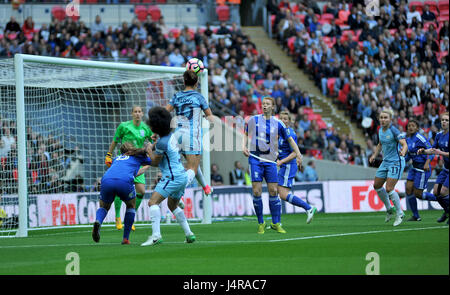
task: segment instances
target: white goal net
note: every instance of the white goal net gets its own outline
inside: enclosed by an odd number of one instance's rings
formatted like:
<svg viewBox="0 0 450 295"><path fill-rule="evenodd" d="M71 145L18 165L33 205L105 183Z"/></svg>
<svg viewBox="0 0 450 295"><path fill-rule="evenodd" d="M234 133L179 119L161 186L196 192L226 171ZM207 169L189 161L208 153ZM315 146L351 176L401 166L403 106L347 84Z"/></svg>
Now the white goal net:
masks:
<svg viewBox="0 0 450 295"><path fill-rule="evenodd" d="M0 236L14 236L19 228L20 215L26 206L19 206L20 185L24 183L20 168L20 121L16 111L23 108L24 112L26 157L25 161L26 185L26 196L21 199L26 201L27 224L21 227L26 229L34 227L85 224L92 222L89 218L98 205L99 183L106 169L104 159L118 126L122 122L132 120L131 113L133 106L141 106L145 116L150 108L155 105L165 106L175 93L183 89L182 68L167 68L167 72L161 67L131 65L115 68L100 62L63 63L60 59L47 58L42 61L23 61L23 106L17 103L18 96L16 90L17 80L14 59L0 60L0 153L1 162L0 193ZM150 168L146 174L146 190L150 191L154 186L158 177L158 168ZM143 211L137 213L137 220L149 219ZM113 156L120 152L118 144ZM145 207L147 202L143 201L141 207ZM114 211L113 205L109 211ZM58 212L44 212L49 210Z"/></svg>

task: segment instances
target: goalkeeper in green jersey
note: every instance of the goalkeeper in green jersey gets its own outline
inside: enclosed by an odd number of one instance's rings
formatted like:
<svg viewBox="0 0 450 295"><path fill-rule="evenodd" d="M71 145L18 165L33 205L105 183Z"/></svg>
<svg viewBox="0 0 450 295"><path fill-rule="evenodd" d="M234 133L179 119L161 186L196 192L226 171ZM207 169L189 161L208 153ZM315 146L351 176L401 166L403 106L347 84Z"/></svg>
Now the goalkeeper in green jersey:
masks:
<svg viewBox="0 0 450 295"><path fill-rule="evenodd" d="M109 150L105 158L105 164L110 167L113 159L112 155L117 144L120 143L130 142L137 148L143 148L146 141L147 140L153 143L152 137L153 133L148 125L142 121L144 114L140 106L133 106L131 114L132 116L132 120L121 123L116 130L114 138L110 145ZM145 194L145 173L144 173L134 179L136 194L136 212ZM120 211L122 200L116 195L114 202L116 218L116 228L120 230L123 227L120 215ZM136 230L133 224L132 231Z"/></svg>

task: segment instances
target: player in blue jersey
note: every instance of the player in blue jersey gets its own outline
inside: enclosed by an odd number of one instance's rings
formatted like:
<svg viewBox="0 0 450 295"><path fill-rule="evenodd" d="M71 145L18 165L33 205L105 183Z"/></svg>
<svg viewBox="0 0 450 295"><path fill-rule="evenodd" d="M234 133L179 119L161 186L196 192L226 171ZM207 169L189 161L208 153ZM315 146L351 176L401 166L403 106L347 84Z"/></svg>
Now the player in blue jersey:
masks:
<svg viewBox="0 0 450 295"><path fill-rule="evenodd" d="M374 188L378 195L385 205L387 212L385 222L390 221L396 210L396 217L393 225L398 226L403 221L404 215L400 205L400 199L398 194L395 190L395 186L402 175L405 167L405 158L408 148L405 138L405 134L401 132L391 124L393 117L393 111L389 109L383 109L379 114L380 127L378 135L379 139L379 143L376 147L375 151L369 159L369 163L373 163L380 152L382 151L383 157L383 161L377 170L374 182ZM391 207L390 200L394 203L394 208ZM386 182L386 188L382 187Z"/></svg>
<svg viewBox="0 0 450 295"><path fill-rule="evenodd" d="M212 120L212 113L204 97L196 89L198 85L198 75L189 69L183 75L185 89L175 94L166 107L169 112L175 110L177 121L177 126L175 131L175 135L180 145L181 152L185 157L187 162L186 166L188 178L188 186L195 177L203 189L206 195L210 195L212 191L211 187L206 183L201 170L199 166L202 152L202 128L201 123L203 112L208 120Z"/></svg>
<svg viewBox="0 0 450 295"><path fill-rule="evenodd" d="M249 165L252 183L254 209L258 219L258 233L262 235L265 231L265 224L263 216L263 205L261 196L262 192L262 182L265 178L268 187L269 195L269 206L272 218L271 228L280 233L287 233L282 227L280 222L281 218L281 202L277 194L278 178L277 165L278 143L279 137L287 141L296 154L296 159L298 166L301 166L301 154L297 144L291 136L283 123L272 115L276 103L272 97L265 97L262 102L263 114L250 117L245 125L245 133L243 139L243 152L245 156L249 157Z"/></svg>
<svg viewBox="0 0 450 295"><path fill-rule="evenodd" d="M444 222L448 218L449 212L449 151L448 147L449 139L449 113L445 112L440 115L442 131L436 134L435 140L431 149L426 150L422 149L417 152L427 154L433 154L442 155L444 159L444 165L443 169L438 176L435 184L433 190L433 194L428 193L424 193L424 198L430 200L434 200L438 201L441 206L444 210L443 216L436 221L440 222Z"/></svg>
<svg viewBox="0 0 450 295"><path fill-rule="evenodd" d="M147 241L141 244L141 246L146 246L158 244L162 242L162 238L160 229L161 211L159 204L166 199L169 208L172 212L183 229L185 234L187 243L192 243L197 239L190 229L189 225L182 209L178 207L179 200L183 196L188 180L187 174L184 167L181 162L177 140L171 130L170 124L172 118L170 113L164 107L154 107L148 111L148 124L154 133L160 136L155 145L155 152L150 152L151 166L159 166L162 174L162 177L156 186L148 203L150 207L150 213L152 224L152 234Z"/></svg>
<svg viewBox="0 0 450 295"><path fill-rule="evenodd" d="M311 206L300 198L291 193L292 184L298 168L296 160L296 153L290 146L289 142L280 137L279 140L279 153L277 162L277 166L280 167L278 174L278 185L277 189L280 198L295 206L305 209L307 216L306 223L309 224L312 220L317 208L313 206ZM290 127L291 123L291 114L287 111L281 111L279 117L282 122L283 122L287 129L287 131L291 136L296 143L297 141L297 137L294 130Z"/></svg>
<svg viewBox="0 0 450 295"><path fill-rule="evenodd" d="M153 145L149 144L148 150L141 148L135 148L131 142L126 142L121 145L120 149L121 155L114 159L110 167L105 173L101 180L100 199L100 206L96 213L96 220L93 227L92 235L94 242L99 242L100 238L100 228L116 196L126 203L126 211L124 221L124 231L122 244L130 244L129 240L129 236L135 217L136 193L134 182L135 177L141 175L145 172L146 168L139 167L151 164L151 160L147 153Z"/></svg>
<svg viewBox="0 0 450 295"><path fill-rule="evenodd" d="M405 163L412 159L412 167L408 173L408 175L405 189L408 203L409 203L413 216L407 221L421 221L417 206L417 199L422 199L423 192L427 185L428 180L431 175L431 170L430 163L434 157L421 154L417 154L419 149L427 149L431 148L431 144L429 142L423 135L419 133L419 122L413 119L410 119L407 125L407 132L406 141L408 145L408 152L405 158Z"/></svg>

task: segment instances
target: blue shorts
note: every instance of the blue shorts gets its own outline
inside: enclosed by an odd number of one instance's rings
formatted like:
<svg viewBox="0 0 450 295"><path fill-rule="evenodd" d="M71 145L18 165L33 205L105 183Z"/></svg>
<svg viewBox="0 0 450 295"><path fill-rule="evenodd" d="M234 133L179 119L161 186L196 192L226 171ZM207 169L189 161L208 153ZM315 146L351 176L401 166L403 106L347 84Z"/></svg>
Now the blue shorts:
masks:
<svg viewBox="0 0 450 295"><path fill-rule="evenodd" d="M122 201L126 202L136 197L136 193L134 184L124 181L120 179L113 179L107 178L101 180L100 198L103 202L111 204L117 195Z"/></svg>
<svg viewBox="0 0 450 295"><path fill-rule="evenodd" d="M292 163L289 163L281 165L280 169L278 172L278 185L281 186L285 187L290 188L292 187L293 181L297 171L297 166L296 162Z"/></svg>
<svg viewBox="0 0 450 295"><path fill-rule="evenodd" d="M447 187L448 189L449 185L449 171L444 168L440 173L437 178L436 183L437 184L441 184Z"/></svg>
<svg viewBox="0 0 450 295"><path fill-rule="evenodd" d="M167 178L161 178L161 179L156 186L154 190L164 197L165 198L180 199L184 194L187 183L187 174L185 173L181 175L178 175L174 180Z"/></svg>
<svg viewBox="0 0 450 295"><path fill-rule="evenodd" d="M405 166L405 161L404 157L401 157L401 161L389 162L387 162L383 160L380 166L377 170L376 173L376 177L384 179L389 178L396 179L400 179L403 173Z"/></svg>
<svg viewBox="0 0 450 295"><path fill-rule="evenodd" d="M412 168L408 173L407 181L413 181L414 183L414 188L418 189L423 190L427 187L427 183L430 176L431 176L431 172L430 170L426 172L423 170L419 170L415 168Z"/></svg>
<svg viewBox="0 0 450 295"><path fill-rule="evenodd" d="M278 181L278 175L277 166L275 163L265 162L260 161L256 159L250 157L249 160L249 166L251 177L252 182L262 182L264 178L265 179L267 183L277 183Z"/></svg>

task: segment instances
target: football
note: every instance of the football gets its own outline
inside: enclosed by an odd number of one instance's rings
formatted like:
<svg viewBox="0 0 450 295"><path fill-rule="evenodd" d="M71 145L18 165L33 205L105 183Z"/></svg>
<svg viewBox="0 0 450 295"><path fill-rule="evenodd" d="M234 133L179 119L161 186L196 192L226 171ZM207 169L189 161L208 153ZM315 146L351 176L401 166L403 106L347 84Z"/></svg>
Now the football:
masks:
<svg viewBox="0 0 450 295"><path fill-rule="evenodd" d="M194 71L197 75L199 75L203 72L204 68L205 68L203 63L200 59L196 58L191 58L186 64L186 70L190 70Z"/></svg>

